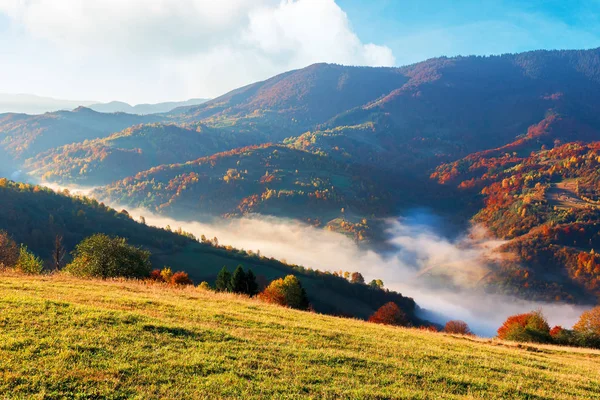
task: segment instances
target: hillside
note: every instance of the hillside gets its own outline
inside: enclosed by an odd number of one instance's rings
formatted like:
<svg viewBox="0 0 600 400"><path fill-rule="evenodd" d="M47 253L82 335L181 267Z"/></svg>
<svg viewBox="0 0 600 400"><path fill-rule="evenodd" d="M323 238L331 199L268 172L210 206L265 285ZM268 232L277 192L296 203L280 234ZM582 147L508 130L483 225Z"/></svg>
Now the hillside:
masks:
<svg viewBox="0 0 600 400"><path fill-rule="evenodd" d="M63 235L66 251L72 251L78 242L97 232L126 238L131 244L142 247L152 253L151 261L156 269L166 266L185 271L197 282L207 281L213 284L219 271L224 265L232 271L238 265L253 269L254 273L266 282L291 274L296 275L305 287L310 300L316 311L337 315L348 315L363 319L367 318L386 302L393 301L402 306L412 323L419 325L422 321L416 316L417 308L414 300L392 291L377 289L361 284L355 284L326 272L283 263L271 258L262 257L256 253L235 249L225 245L217 246L212 243L200 243L184 231L178 233L152 227L135 221L124 211L119 212L91 199L70 196L64 193L58 194L46 188L12 182L0 177L0 230L6 230L16 242L25 244L45 261L50 259L56 235Z"/></svg>
<svg viewBox="0 0 600 400"><path fill-rule="evenodd" d="M67 183L92 186L107 184L138 173L159 165L185 162L241 146L264 141L251 134L239 136L234 133L198 124L179 126L172 124L155 123L153 124L137 125L103 138L70 144L43 152L25 162L23 168L45 181Z"/></svg>
<svg viewBox="0 0 600 400"><path fill-rule="evenodd" d="M196 217L215 215L243 215L247 213L260 213L304 219L318 219L324 222L343 216L342 208L359 216L367 214L383 214L388 205L386 189L368 171L334 161L327 157L282 146L269 144L238 149L202 158L188 163L160 166L94 191L95 196L128 206L145 207L177 217L184 217L193 212Z"/></svg>
<svg viewBox="0 0 600 400"><path fill-rule="evenodd" d="M600 142L560 144L560 139L552 136L553 129L537 130L531 129L528 136L509 148L493 150L471 155L464 159L439 167L432 177L448 185L457 185L462 192L462 196L473 196L479 192L485 202L473 219L489 228L497 236L510 241L499 250L508 255L500 264L501 270L489 277L489 281L509 283L510 291L535 293L535 297L546 300L586 300L592 303L600 296L600 260L593 250L600 248L600 240L597 227L600 222L600 175ZM534 132L546 132L538 136L538 140L544 140L550 147L556 139L555 148L529 152L528 143ZM544 124L545 129L553 124Z"/></svg>
<svg viewBox="0 0 600 400"><path fill-rule="evenodd" d="M72 111L61 111L39 115L13 114L0 114L0 146L18 162L49 149L71 143L103 137L131 126L145 122L153 122L160 119L156 117L144 117L120 113L114 114L103 114L84 107L80 107Z"/></svg>
<svg viewBox="0 0 600 400"><path fill-rule="evenodd" d="M599 398L598 372L599 351L487 341L403 328L397 328L291 310L234 295L216 294L195 289L171 289L134 282L78 280L62 276L28 277L3 274L0 284L0 359L4 360L0 373L0 391L7 399L39 396L47 398L78 397L123 398L331 398L450 398L521 399L544 398L550 399Z"/></svg>

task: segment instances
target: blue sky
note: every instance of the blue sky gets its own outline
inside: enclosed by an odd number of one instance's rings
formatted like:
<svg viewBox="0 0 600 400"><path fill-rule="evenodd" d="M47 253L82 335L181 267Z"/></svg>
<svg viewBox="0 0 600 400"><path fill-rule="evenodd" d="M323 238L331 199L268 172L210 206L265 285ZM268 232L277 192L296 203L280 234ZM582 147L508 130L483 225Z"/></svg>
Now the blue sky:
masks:
<svg viewBox="0 0 600 400"><path fill-rule="evenodd" d="M59 98L106 101L121 100L132 103L177 100L195 97L214 97L240 86L316 62L330 62L354 65L385 66L404 65L439 56L500 54L540 49L576 49L600 47L600 0L505 1L307 0L0 0L0 75L11 78L0 80L0 93L31 93Z"/></svg>
<svg viewBox="0 0 600 400"><path fill-rule="evenodd" d="M600 1L555 0L545 1L534 0L520 1L474 1L458 0L454 1L434 0L425 1L383 0L339 0L338 3L347 14L356 33L365 41L376 41L391 48L399 65L442 55L484 55L540 49L575 49L600 47Z"/></svg>

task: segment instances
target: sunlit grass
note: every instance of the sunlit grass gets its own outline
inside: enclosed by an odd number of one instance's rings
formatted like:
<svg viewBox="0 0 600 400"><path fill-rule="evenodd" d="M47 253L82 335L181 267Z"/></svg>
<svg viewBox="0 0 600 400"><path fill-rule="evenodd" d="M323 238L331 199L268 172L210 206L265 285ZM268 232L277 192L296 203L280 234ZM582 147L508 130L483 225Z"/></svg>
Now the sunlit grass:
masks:
<svg viewBox="0 0 600 400"><path fill-rule="evenodd" d="M338 318L285 309L238 296L208 292L193 288L179 289L128 281L85 281L62 276L32 277L2 274L0 278L0 398L278 398L486 398L561 399L600 398L600 351L523 345L451 336L415 330L375 325L356 320Z"/></svg>

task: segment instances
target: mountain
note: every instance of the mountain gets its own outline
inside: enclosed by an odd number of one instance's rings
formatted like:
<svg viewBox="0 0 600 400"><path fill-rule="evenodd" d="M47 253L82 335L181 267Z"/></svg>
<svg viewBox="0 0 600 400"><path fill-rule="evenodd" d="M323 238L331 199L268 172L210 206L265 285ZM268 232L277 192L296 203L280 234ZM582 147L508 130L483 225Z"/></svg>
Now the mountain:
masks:
<svg viewBox="0 0 600 400"><path fill-rule="evenodd" d="M255 83L233 91L199 106L173 110L171 114L174 118L186 121L205 121L221 126L236 124L256 125L272 134L271 140L280 140L292 134L297 134L316 124L322 123L344 111L370 102L387 94L394 89L401 86L408 79L396 69L387 68L350 67L326 64L316 64L303 69L285 73L262 82Z"/></svg>
<svg viewBox="0 0 600 400"><path fill-rule="evenodd" d="M0 114L0 147L15 160L23 160L49 149L71 143L100 138L137 124L160 121L161 118L153 116L140 116L121 113L108 114L100 113L84 107L79 107L72 111L60 111L38 115L14 114Z"/></svg>
<svg viewBox="0 0 600 400"><path fill-rule="evenodd" d="M88 101L66 100L27 94L12 94L0 93L0 114L5 113L43 114L49 112L53 112L63 110L71 110L80 106L89 106L95 103L94 101Z"/></svg>
<svg viewBox="0 0 600 400"><path fill-rule="evenodd" d="M86 107L99 112L108 113L114 113L119 112L133 114L143 115L159 113L166 113L180 107L189 107L199 105L209 100L207 99L196 98L183 101L164 102L153 104L139 104L133 106L125 102L115 101L104 103L93 101L66 100L27 94L6 94L0 93L0 114L5 113L30 114L34 115L54 112L59 111L69 111L79 107Z"/></svg>
<svg viewBox="0 0 600 400"><path fill-rule="evenodd" d="M143 117L119 114L84 115L75 130L65 122L72 114L60 118L13 116L0 125L0 131L8 137L1 142L3 150L26 164L27 170L64 183L110 184L94 193L107 199L131 206L143 206L175 217L236 216L254 212L296 218L360 237L373 233L372 220L395 216L410 207L425 206L452 219L460 227L474 222L486 226L492 234L516 244L528 242L536 231L555 222L556 216L542 207L527 206L526 217L517 200L528 193L505 191L504 179L520 181L520 169L535 163L540 166L527 182L559 185L561 181L544 181L547 151L564 146L588 145L600 139L600 49L570 51L540 51L484 57L437 58L401 68L370 68L317 64L247 86L200 105L178 108L167 114ZM579 256L570 250L564 254L552 253L543 262L524 257L518 271L513 263L503 262L484 284L495 290L517 292L524 297L589 302L597 291L570 272ZM598 223L596 216L584 207L572 207L570 222ZM99 120L129 119L118 130L98 132ZM588 183L595 179L587 169L576 168L567 178ZM536 282L522 282L508 276L517 274L535 276ZM57 143L43 140L47 129L62 137ZM585 197L594 196L598 188L587 183ZM590 253L592 249L578 242L577 251ZM481 192L498 190L506 199ZM22 130L10 128L23 117ZM589 279L590 283L598 276L592 267Z"/></svg>
<svg viewBox="0 0 600 400"><path fill-rule="evenodd" d="M144 115L162 113L167 113L177 108L194 106L202 104L208 101L209 99L196 98L183 101L165 102L153 104L138 104L133 106L127 103L118 101L114 101L106 103L94 103L88 105L89 108L96 111L106 113L111 113L120 112L132 114Z"/></svg>

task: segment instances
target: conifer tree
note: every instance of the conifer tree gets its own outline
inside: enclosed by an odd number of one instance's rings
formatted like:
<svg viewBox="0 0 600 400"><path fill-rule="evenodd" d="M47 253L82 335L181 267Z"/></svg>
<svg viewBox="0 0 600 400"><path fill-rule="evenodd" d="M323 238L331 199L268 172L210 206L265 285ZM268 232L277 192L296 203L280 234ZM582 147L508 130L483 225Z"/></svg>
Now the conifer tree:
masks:
<svg viewBox="0 0 600 400"><path fill-rule="evenodd" d="M246 274L246 292L250 297L255 296L258 292L258 285L256 281L256 277L251 269L248 269L248 271Z"/></svg>
<svg viewBox="0 0 600 400"><path fill-rule="evenodd" d="M242 265L238 265L231 277L230 286L230 290L235 293L246 293L247 287L246 275L243 269Z"/></svg>
<svg viewBox="0 0 600 400"><path fill-rule="evenodd" d="M225 265L219 273L216 280L215 285L216 290L222 292L231 290L230 289L230 287L231 275L228 270L226 266Z"/></svg>

